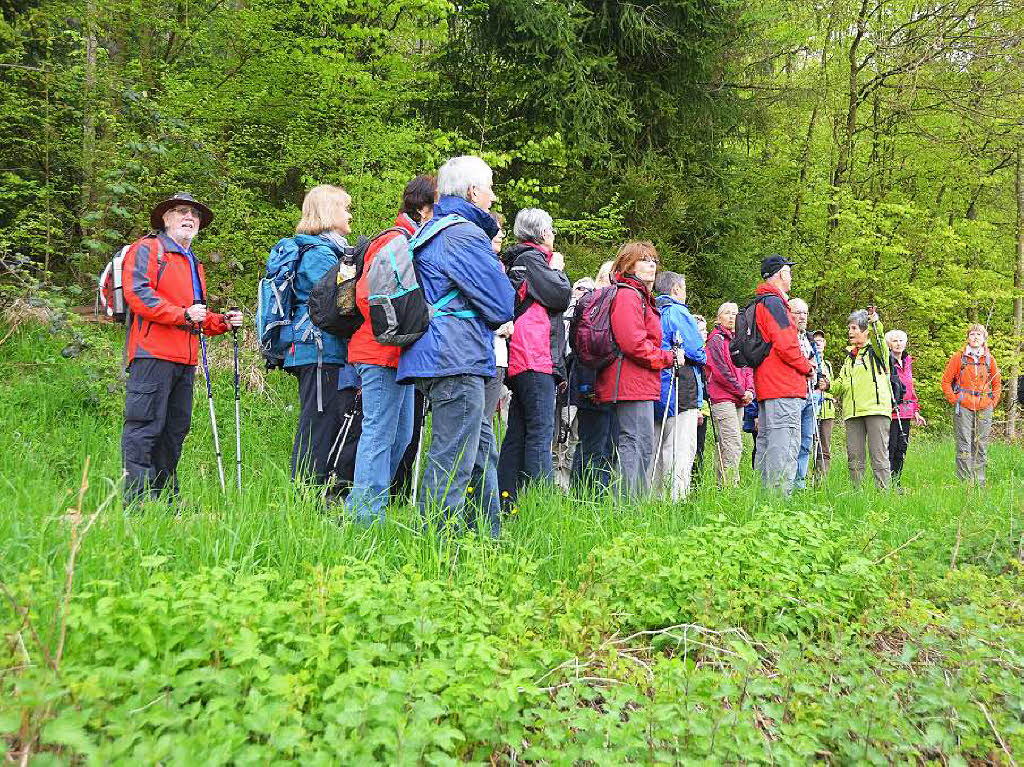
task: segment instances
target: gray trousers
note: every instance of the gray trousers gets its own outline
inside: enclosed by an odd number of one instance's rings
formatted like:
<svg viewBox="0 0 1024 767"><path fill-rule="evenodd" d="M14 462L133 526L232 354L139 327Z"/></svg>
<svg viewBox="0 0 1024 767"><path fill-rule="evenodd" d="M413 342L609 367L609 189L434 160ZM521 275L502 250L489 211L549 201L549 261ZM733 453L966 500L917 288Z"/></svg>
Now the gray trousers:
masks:
<svg viewBox="0 0 1024 767"><path fill-rule="evenodd" d="M757 445L758 459L764 487L770 489L781 489L787 495L792 493L800 447L801 433L801 416L806 398L779 398L760 401L759 405Z"/></svg>
<svg viewBox="0 0 1024 767"><path fill-rule="evenodd" d="M959 479L963 481L969 480L984 484L988 445L991 433L992 415L992 407L977 411L972 411L962 406L954 410L954 429L956 445L956 472Z"/></svg>
<svg viewBox="0 0 1024 767"><path fill-rule="evenodd" d="M891 476L888 443L891 417L883 415L872 415L849 418L845 420L847 447L848 465L851 481L854 487L858 487L864 478L866 461L865 450L866 444L876 485L881 489L888 488Z"/></svg>
<svg viewBox="0 0 1024 767"><path fill-rule="evenodd" d="M616 443L620 481L619 496L626 498L636 498L649 492L649 473L655 450L654 401L621 401L615 404L618 423L618 435Z"/></svg>

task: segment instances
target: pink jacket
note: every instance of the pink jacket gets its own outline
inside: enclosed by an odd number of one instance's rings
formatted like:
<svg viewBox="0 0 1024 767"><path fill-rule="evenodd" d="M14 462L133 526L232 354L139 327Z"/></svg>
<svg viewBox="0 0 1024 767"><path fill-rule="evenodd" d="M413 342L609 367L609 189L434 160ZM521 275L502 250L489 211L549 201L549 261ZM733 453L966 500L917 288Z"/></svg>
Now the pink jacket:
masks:
<svg viewBox="0 0 1024 767"><path fill-rule="evenodd" d="M740 407L746 391L754 392L753 371L749 367L738 367L732 362L729 352L729 345L734 333L717 324L709 335L706 343L707 357L706 369L708 388L708 396L712 404L730 402Z"/></svg>
<svg viewBox="0 0 1024 767"><path fill-rule="evenodd" d="M894 409L893 417L903 420L910 419L920 413L920 409L914 383L912 367L913 363L913 357L905 352L901 361L894 355L890 356L895 362L897 373L905 389L903 402Z"/></svg>

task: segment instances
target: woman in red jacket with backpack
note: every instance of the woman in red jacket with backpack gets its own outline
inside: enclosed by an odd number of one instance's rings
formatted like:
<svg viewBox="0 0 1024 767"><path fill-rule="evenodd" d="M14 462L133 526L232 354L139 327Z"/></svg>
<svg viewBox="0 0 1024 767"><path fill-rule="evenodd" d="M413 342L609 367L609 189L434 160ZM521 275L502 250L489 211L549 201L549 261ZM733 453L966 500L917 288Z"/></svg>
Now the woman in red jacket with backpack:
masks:
<svg viewBox="0 0 1024 767"><path fill-rule="evenodd" d="M610 310L612 334L621 356L598 373L595 398L600 402L613 403L618 423L616 446L623 493L632 497L648 491L650 463L654 455L654 403L661 398L661 370L683 362L683 351L662 350L662 329L660 315L651 293L659 260L656 248L650 241L631 241L621 246L612 268L613 283L618 289Z"/></svg>

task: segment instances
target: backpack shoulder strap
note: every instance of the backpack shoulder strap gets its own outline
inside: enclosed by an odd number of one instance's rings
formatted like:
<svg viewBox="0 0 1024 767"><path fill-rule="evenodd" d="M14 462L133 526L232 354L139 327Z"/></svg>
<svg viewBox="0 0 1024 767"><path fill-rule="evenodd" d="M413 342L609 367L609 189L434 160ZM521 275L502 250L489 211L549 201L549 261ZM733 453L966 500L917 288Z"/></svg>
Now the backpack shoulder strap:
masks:
<svg viewBox="0 0 1024 767"><path fill-rule="evenodd" d="M415 251L424 245L440 232L452 226L465 223L471 223L464 217L458 214L449 214L437 219L432 219L415 233L410 241L410 245Z"/></svg>

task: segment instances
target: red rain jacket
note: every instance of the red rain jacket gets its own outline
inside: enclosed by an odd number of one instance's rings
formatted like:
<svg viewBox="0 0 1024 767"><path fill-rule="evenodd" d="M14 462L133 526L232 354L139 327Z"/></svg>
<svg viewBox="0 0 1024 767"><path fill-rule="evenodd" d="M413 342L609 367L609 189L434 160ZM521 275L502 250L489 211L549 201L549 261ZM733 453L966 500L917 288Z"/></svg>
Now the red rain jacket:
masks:
<svg viewBox="0 0 1024 767"><path fill-rule="evenodd" d="M185 250L161 231L142 238L131 245L123 261L123 281L124 295L130 311L127 342L128 362L136 358L154 358L187 365L196 365L199 346L197 334L185 320L185 310L195 303L191 268ZM208 336L219 335L230 329L229 324L222 314L208 312L201 329ZM206 286L203 265L195 258L202 296L200 302L205 302Z"/></svg>
<svg viewBox="0 0 1024 767"><path fill-rule="evenodd" d="M616 273L613 280L620 286L612 304L611 325L614 338L624 356L598 372L595 395L598 402L631 401L659 401L661 396L661 370L673 366L674 352L662 348L662 328L660 314L648 289L632 275L623 275Z"/></svg>
<svg viewBox="0 0 1024 767"><path fill-rule="evenodd" d="M356 284L356 305L365 320L350 339L348 347L348 362L378 365L397 369L402 350L399 346L381 344L375 340L369 316L369 293L368 278L371 264L376 256L383 251L398 237L403 236L396 232L392 232L372 243L365 255L362 274ZM416 223L405 213L400 213L392 226L405 230L405 240L411 239L417 229Z"/></svg>
<svg viewBox="0 0 1024 767"><path fill-rule="evenodd" d="M801 350L795 321L790 312L788 302L783 293L766 283L761 283L756 290L757 295L768 295L767 299L758 303L755 314L758 328L764 339L772 344L772 349L761 365L754 369L755 390L759 401L780 398L804 398L808 396L808 377L812 370L812 366Z"/></svg>

